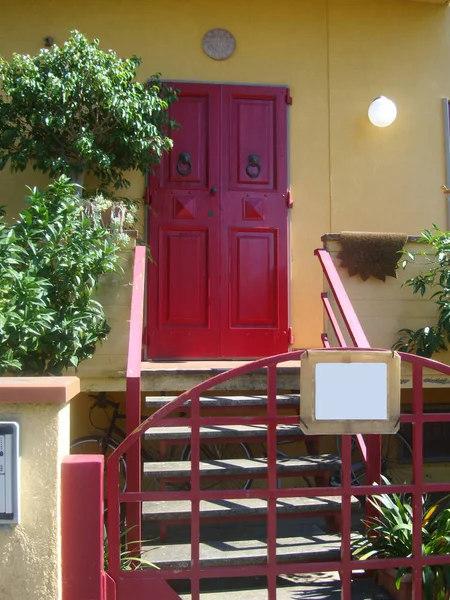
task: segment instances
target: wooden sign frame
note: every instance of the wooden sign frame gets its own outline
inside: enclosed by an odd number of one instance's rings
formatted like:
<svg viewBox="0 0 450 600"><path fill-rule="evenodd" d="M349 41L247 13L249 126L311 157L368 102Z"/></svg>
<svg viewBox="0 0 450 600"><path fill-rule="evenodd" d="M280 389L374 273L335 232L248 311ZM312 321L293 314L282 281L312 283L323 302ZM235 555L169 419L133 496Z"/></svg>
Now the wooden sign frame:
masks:
<svg viewBox="0 0 450 600"><path fill-rule="evenodd" d="M395 433L399 428L400 406L400 356L394 351L309 350L302 354L300 376L300 427L305 434L352 434L363 433L370 434Z"/></svg>

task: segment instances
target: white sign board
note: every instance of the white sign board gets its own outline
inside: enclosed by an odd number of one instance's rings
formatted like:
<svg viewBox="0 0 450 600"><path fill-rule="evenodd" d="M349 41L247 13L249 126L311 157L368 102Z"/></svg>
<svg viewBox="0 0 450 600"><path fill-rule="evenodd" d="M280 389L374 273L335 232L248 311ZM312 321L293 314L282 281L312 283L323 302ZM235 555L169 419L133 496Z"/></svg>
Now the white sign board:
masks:
<svg viewBox="0 0 450 600"><path fill-rule="evenodd" d="M304 352L301 359L300 391L301 395L300 407L301 427L304 433L316 434L391 433L397 431L400 412L400 358L397 353L389 351L323 350L313 350Z"/></svg>

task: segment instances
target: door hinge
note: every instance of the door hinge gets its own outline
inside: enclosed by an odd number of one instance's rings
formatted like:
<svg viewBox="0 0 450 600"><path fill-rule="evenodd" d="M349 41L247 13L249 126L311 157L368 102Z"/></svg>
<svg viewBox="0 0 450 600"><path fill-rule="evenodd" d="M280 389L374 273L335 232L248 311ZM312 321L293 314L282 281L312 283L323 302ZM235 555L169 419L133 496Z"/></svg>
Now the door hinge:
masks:
<svg viewBox="0 0 450 600"><path fill-rule="evenodd" d="M290 94L290 90L288 89L286 89L286 93L285 98L286 104L290 106L293 102L292 96Z"/></svg>
<svg viewBox="0 0 450 600"><path fill-rule="evenodd" d="M293 207L293 200L291 196L291 192L290 189L287 189L285 195L286 204L289 209Z"/></svg>
<svg viewBox="0 0 450 600"><path fill-rule="evenodd" d="M294 343L294 338L293 331L292 327L289 327L288 330L287 334L288 340L288 345L293 345Z"/></svg>

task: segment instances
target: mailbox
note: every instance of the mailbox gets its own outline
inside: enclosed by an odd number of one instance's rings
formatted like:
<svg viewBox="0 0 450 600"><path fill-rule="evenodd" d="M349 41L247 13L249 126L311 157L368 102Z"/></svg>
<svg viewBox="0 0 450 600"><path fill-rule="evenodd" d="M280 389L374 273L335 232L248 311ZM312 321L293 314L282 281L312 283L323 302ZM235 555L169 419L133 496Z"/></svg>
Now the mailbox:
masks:
<svg viewBox="0 0 450 600"><path fill-rule="evenodd" d="M19 485L20 480L19 471L19 424L15 422L8 422L0 421L0 524L15 524L19 523L20 502L19 497Z"/></svg>

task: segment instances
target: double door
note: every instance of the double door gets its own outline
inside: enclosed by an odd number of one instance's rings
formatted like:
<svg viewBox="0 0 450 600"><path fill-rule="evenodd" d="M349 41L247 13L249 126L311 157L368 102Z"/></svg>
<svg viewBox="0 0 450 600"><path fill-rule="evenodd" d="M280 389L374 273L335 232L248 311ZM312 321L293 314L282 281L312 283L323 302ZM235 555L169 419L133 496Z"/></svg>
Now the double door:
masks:
<svg viewBox="0 0 450 600"><path fill-rule="evenodd" d="M258 357L286 351L288 347L288 249L286 88L175 83L180 92L179 100L170 109L171 115L181 126L173 132L174 148L163 159L157 175L150 177L149 243L153 259L149 266L147 337L149 358L239 358Z"/></svg>

